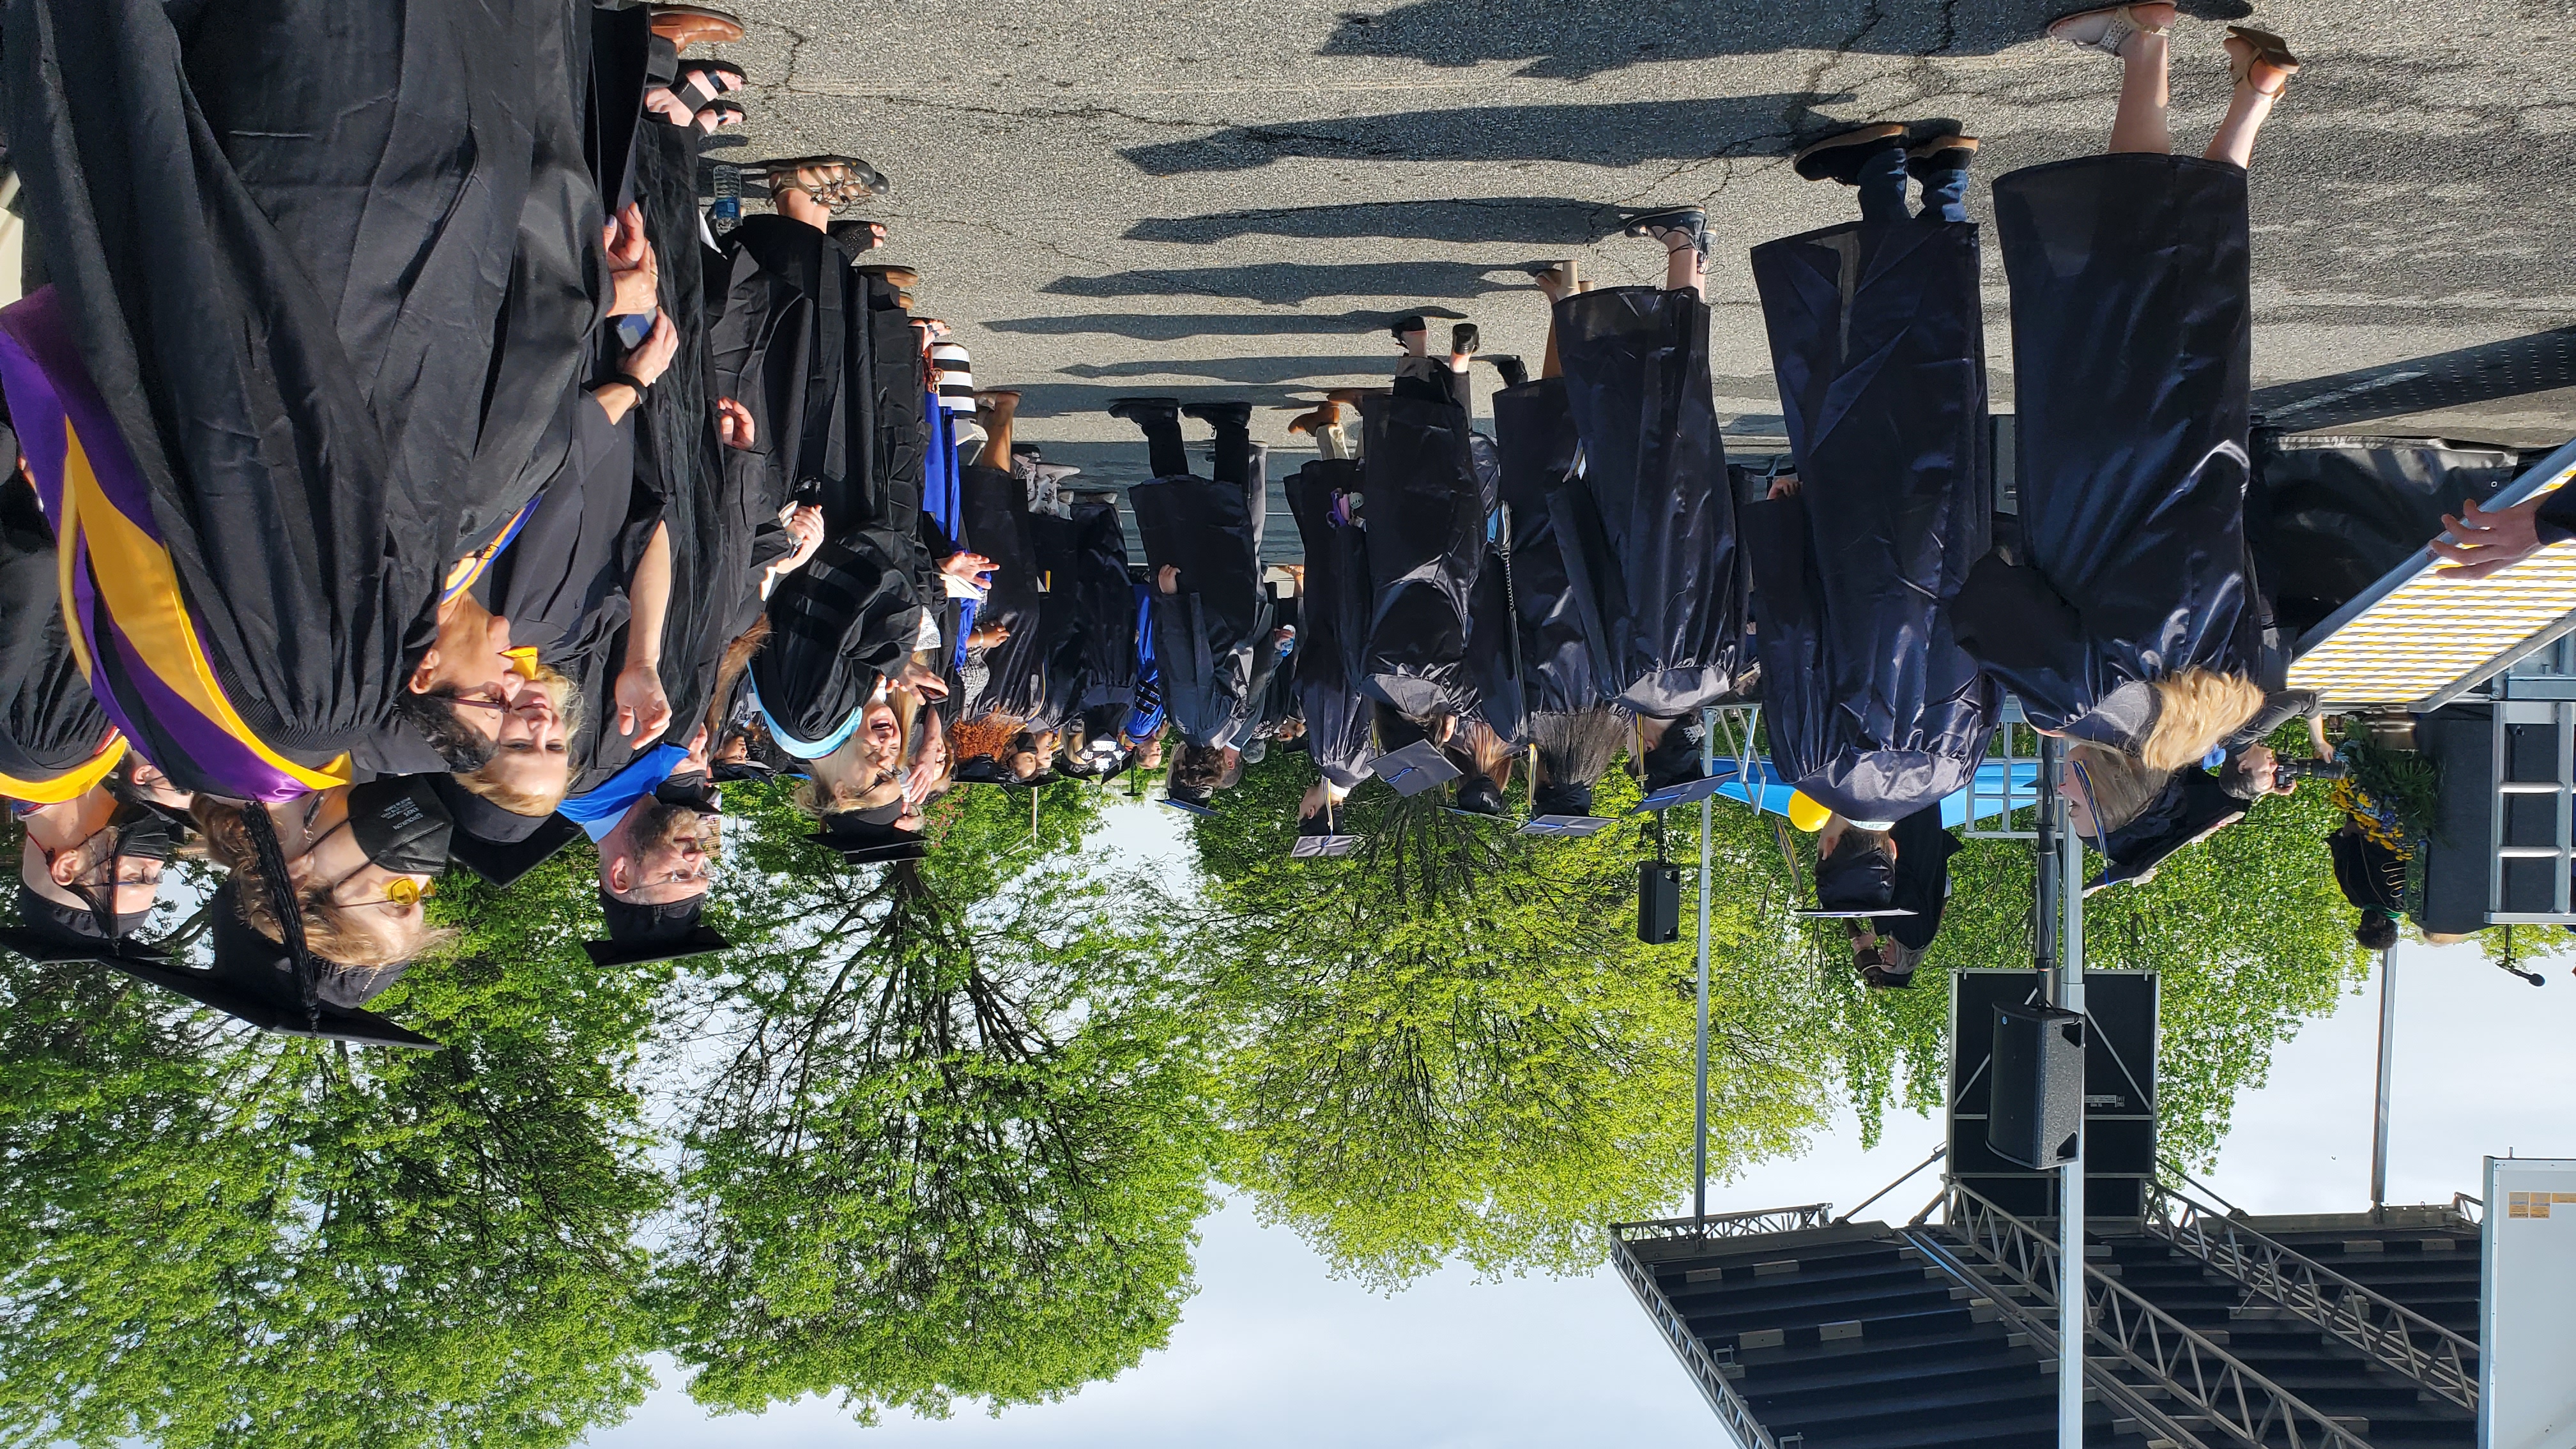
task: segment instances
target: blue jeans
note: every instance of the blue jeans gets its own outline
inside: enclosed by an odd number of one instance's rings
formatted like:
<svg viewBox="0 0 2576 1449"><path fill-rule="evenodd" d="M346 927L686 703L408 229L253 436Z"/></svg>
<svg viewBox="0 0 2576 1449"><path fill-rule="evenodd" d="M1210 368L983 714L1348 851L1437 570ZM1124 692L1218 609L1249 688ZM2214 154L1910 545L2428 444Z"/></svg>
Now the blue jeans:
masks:
<svg viewBox="0 0 2576 1449"><path fill-rule="evenodd" d="M1887 145L1874 152L1865 163L1858 182L1860 207L1864 221L1908 220L1906 193L1908 178L1906 151L1901 146ZM1963 222L1968 219L1963 205L1968 179L1968 169L1961 167L1930 172L1924 179L1923 205L1918 219L1939 222Z"/></svg>

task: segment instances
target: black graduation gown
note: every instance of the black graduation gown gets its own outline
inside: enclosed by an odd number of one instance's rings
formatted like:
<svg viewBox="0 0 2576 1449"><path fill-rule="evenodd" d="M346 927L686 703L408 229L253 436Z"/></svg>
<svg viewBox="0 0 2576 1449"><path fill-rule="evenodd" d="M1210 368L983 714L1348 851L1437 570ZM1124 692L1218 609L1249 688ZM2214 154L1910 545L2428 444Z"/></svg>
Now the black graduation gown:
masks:
<svg viewBox="0 0 2576 1449"><path fill-rule="evenodd" d="M1326 778L1341 789L1355 788L1366 776L1375 754L1369 731L1368 698L1358 688L1357 643L1368 623L1367 532L1331 520L1334 491L1356 489L1360 480L1360 466L1353 460L1316 460L1285 481L1285 492L1302 539L1305 577L1294 673L1311 755Z"/></svg>
<svg viewBox="0 0 2576 1449"><path fill-rule="evenodd" d="M181 31L156 0L18 0L7 7L0 76L12 160L79 353L122 436L199 638L230 703L252 735L285 759L319 767L382 724L435 629L432 608L447 562L492 537L560 461L564 399L601 302L600 208L582 155L589 5L538 3L497 9L447 0L241 0ZM297 787L216 767L143 716L137 743L183 787L272 794Z"/></svg>
<svg viewBox="0 0 2576 1449"><path fill-rule="evenodd" d="M1604 689L1593 668L1594 648L1584 629L1556 534L1549 498L1572 479L1580 446L1562 379L1545 379L1497 392L1493 404L1500 469L1500 501L1509 510L1510 590L1519 633L1519 681L1523 713L1573 714L1589 710L1618 690Z"/></svg>
<svg viewBox="0 0 2576 1449"><path fill-rule="evenodd" d="M1132 703L1142 670L1136 635L1136 604L1122 516L1115 504L1100 500L1080 500L1071 508L1069 578L1058 586L1069 590L1076 629L1074 663L1080 706L1084 711Z"/></svg>
<svg viewBox="0 0 2576 1449"><path fill-rule="evenodd" d="M1183 742L1213 746L1231 745L1241 723L1235 712L1253 685L1257 650L1266 644L1272 614L1261 585L1259 556L1265 485L1260 477L1238 486L1182 475L1156 479L1129 490L1151 580L1166 563L1180 568L1179 592L1167 595L1154 586L1151 611L1167 716Z"/></svg>
<svg viewBox="0 0 2576 1449"><path fill-rule="evenodd" d="M2254 441L2254 481L2248 492L2247 523L2250 547L2283 626L2296 636L2320 623L2398 566L2418 558L2443 530L2442 516L2458 513L2466 501L2484 502L2520 472L2525 459L2515 451L2429 438L2326 436L2279 438L2257 432Z"/></svg>
<svg viewBox="0 0 2576 1449"><path fill-rule="evenodd" d="M1994 183L1997 229L2012 293L2017 411L2015 438L2022 560L1981 559L1950 606L1958 642L2019 697L2035 725L2054 729L2074 722L2124 682L2159 680L2195 667L2249 675L2262 666L2262 619L2247 559L2244 520L2250 390L2250 264L2244 171L2226 163L2159 155L2117 153L2022 169Z"/></svg>
<svg viewBox="0 0 2576 1449"><path fill-rule="evenodd" d="M1006 471L979 465L963 469L960 485L966 547L994 562L990 587L977 612L976 627L1005 627L1015 636L1034 625L1042 601L1040 573L1031 540L1026 484Z"/></svg>
<svg viewBox="0 0 2576 1449"><path fill-rule="evenodd" d="M1477 693L1466 660L1474 590L1483 565L1485 525L1492 506L1475 469L1466 412L1452 403L1407 396L1371 396L1362 401L1365 441L1361 470L1371 594L1370 620L1361 646L1359 684L1366 693L1416 720L1472 709Z"/></svg>
<svg viewBox="0 0 2576 1449"><path fill-rule="evenodd" d="M30 783L57 778L95 756L111 727L73 656L62 614L53 535L25 478L14 473L0 483L0 777Z"/></svg>
<svg viewBox="0 0 2576 1449"><path fill-rule="evenodd" d="M1072 580L1077 554L1077 529L1069 521L1050 514L1024 514L1030 552L1025 560L1033 576L1046 575L1054 586L1033 596L1037 607L1008 638L990 650L985 660L989 673L984 692L967 707L971 715L1000 712L1022 720L1030 730L1040 732L1063 725L1078 705L1085 620Z"/></svg>
<svg viewBox="0 0 2576 1449"><path fill-rule="evenodd" d="M696 185L700 132L647 116L632 141L633 187L649 238L662 260L659 302L677 332L678 348L635 416L635 481L640 519L645 495L669 530L673 576L660 653L660 676L674 716L666 739L683 744L709 707L724 648L752 621L759 572L789 546L777 523L777 504L752 485L756 474L733 467L715 429L712 342L699 269L687 264L700 243ZM610 725L590 732L589 768L612 773L632 759ZM644 527L635 542L649 541L651 529Z"/></svg>
<svg viewBox="0 0 2576 1449"><path fill-rule="evenodd" d="M1718 429L1709 364L1709 309L1694 292L1623 286L1569 297L1556 306L1555 319L1566 394L1584 450L1583 473L1550 499L1560 551L1608 698L1650 718L1678 718L1742 690L1754 662L1744 637L1746 582L1736 539L1735 504Z"/></svg>
<svg viewBox="0 0 2576 1449"><path fill-rule="evenodd" d="M2000 700L1975 660L1958 647L1941 606L1987 549L1991 511L1975 225L1908 220L1852 223L1763 245L1751 254L1801 492L1744 506L1769 744L1777 768L1811 798L1857 821L1895 821L1964 787L1983 757Z"/></svg>
<svg viewBox="0 0 2576 1449"><path fill-rule="evenodd" d="M1949 892L1949 860L1964 849L1963 842L1942 826L1940 812L1936 804L1897 819L1891 837L1896 849L1890 906L1914 913L1878 919L1878 928L1912 951L1928 950L1938 933Z"/></svg>

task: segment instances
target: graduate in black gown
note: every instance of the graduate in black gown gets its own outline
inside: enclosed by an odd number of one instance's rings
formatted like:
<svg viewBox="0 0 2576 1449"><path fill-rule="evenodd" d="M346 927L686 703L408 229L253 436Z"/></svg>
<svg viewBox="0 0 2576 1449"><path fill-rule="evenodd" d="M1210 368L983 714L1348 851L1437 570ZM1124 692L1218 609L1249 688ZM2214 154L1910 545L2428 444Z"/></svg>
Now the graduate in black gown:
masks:
<svg viewBox="0 0 2576 1449"><path fill-rule="evenodd" d="M2061 39L2118 54L2127 72L2109 153L2015 171L1994 184L1997 226L2013 302L2021 552L1980 561L1951 605L1958 641L2018 696L2038 727L2136 754L2150 769L2169 770L2195 762L2260 708L2267 624L2248 560L2244 521L2250 394L2251 314L2246 172L2255 133L2295 64L2274 36L2232 28L2226 44L2238 81L2227 116L2204 157L2173 157L2163 101L2169 4L2086 12L2051 27Z"/></svg>
<svg viewBox="0 0 2576 1449"><path fill-rule="evenodd" d="M765 498L810 496L822 513L824 540L803 567L779 582L766 603L767 641L749 663L750 687L775 743L811 768L826 811L863 804L892 782L908 741L875 741L868 714L898 689L912 696L888 712L908 726L918 715L919 697L945 693L938 660L947 591L992 568L991 560L951 549L923 524L928 386L920 340L888 277L861 267L827 233L836 179L861 163L837 161L832 167L782 165L769 177L776 215L747 218L729 239L733 268L713 342L718 388L750 413Z"/></svg>
<svg viewBox="0 0 2576 1449"><path fill-rule="evenodd" d="M1467 659L1475 589L1484 563L1486 524L1494 503L1475 465L1466 388L1466 362L1478 348L1476 328L1458 323L1445 359L1428 355L1428 321L1417 314L1395 324L1405 354L1391 391L1360 399L1363 441L1360 471L1370 596L1369 620L1359 643L1357 682L1362 690L1446 742L1480 698Z"/></svg>
<svg viewBox="0 0 2576 1449"><path fill-rule="evenodd" d="M1260 552L1266 493L1261 451L1248 438L1248 404L1195 405L1187 412L1216 426L1217 440L1209 479L1191 475L1179 428L1184 409L1173 399L1132 399L1113 404L1112 413L1138 423L1146 435L1154 478L1128 492L1147 560L1156 659L1165 711L1182 744L1216 750L1239 748L1257 675L1268 677L1260 653L1271 645L1272 609L1261 585Z"/></svg>
<svg viewBox="0 0 2576 1449"><path fill-rule="evenodd" d="M1606 701L1619 691L1605 688L1595 668L1596 655L1560 549L1550 499L1575 480L1581 448L1553 334L1554 303L1579 291L1576 263L1565 259L1538 272L1537 283L1551 305L1551 334L1541 377L1499 390L1493 401L1499 496L1508 521L1510 603L1517 630L1514 664L1521 708L1518 737L1534 748L1533 807L1538 815L1591 816L1594 788L1632 732L1627 713Z"/></svg>
<svg viewBox="0 0 2576 1449"><path fill-rule="evenodd" d="M1991 509L1977 235L1960 206L1974 141L1951 132L1909 151L1904 126L1875 123L1802 151L1800 173L1857 185L1864 219L1762 245L1751 253L1796 472L1742 510L1764 680L1764 720L1774 765L1799 791L1866 830L1882 830L1966 786L1984 755L2000 699L1974 659L1957 645L1942 605L1987 550ZM1906 211L1909 158L1926 191L1921 215Z"/></svg>
<svg viewBox="0 0 2576 1449"><path fill-rule="evenodd" d="M1368 622L1368 535L1348 519L1348 497L1360 480L1358 464L1351 459L1321 459L1303 466L1284 486L1303 544L1304 584L1294 676L1310 754L1323 778L1308 813L1347 797L1370 773L1375 755L1369 724L1368 699L1359 688L1358 646Z"/></svg>
<svg viewBox="0 0 2576 1449"><path fill-rule="evenodd" d="M498 11L448 0L256 0L218 8L117 0L24 0L5 11L6 130L53 281L0 317L7 387L22 429L45 423L30 455L50 513L80 515L72 627L91 643L93 689L123 730L183 787L275 800L351 778L346 754L401 718L428 737L488 732L487 712L448 704L449 697L507 698L506 629L441 589L449 564L498 538L561 459L584 336L619 293L582 147L589 5L540 3Z"/></svg>
<svg viewBox="0 0 2576 1449"><path fill-rule="evenodd" d="M1698 775L1697 751L1686 744L1693 730L1671 728L1705 706L1741 696L1754 677L1755 663L1745 632L1746 578L1737 536L1735 499L1719 434L1709 367L1709 310L1702 293L1707 218L1695 208L1640 218L1629 230L1665 245L1668 271L1663 287L1614 287L1565 296L1554 305L1555 337L1570 409L1585 452L1582 472L1551 497L1553 527L1606 699L1633 711L1643 722L1650 785Z"/></svg>

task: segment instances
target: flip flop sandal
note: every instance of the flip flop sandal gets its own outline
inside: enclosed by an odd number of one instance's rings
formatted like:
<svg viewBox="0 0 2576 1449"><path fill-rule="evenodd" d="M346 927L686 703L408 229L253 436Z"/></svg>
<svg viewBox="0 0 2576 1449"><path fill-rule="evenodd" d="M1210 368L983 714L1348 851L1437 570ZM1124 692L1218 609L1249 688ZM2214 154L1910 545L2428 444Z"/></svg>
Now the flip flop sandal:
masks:
<svg viewBox="0 0 2576 1449"><path fill-rule="evenodd" d="M868 163L853 157L826 154L749 163L744 170L760 170L773 193L783 186L807 191L818 202L835 209L855 203L861 194L882 194L889 188L884 176Z"/></svg>
<svg viewBox="0 0 2576 1449"><path fill-rule="evenodd" d="M2130 3L2086 9L2063 16L2049 23L2046 29L2050 36L2080 47L2096 49L2117 57L2124 42L2134 34L2168 34L2170 27L2145 24L2137 19Z"/></svg>
<svg viewBox="0 0 2576 1449"><path fill-rule="evenodd" d="M680 63L670 88L694 106L701 107L732 91L743 89L747 84L744 72L735 63L719 60L691 60Z"/></svg>
<svg viewBox="0 0 2576 1449"><path fill-rule="evenodd" d="M1702 258L1708 257L1710 244L1707 234L1705 212L1698 208L1678 208L1632 219L1624 229L1628 236L1654 239L1672 251L1665 234L1678 232L1686 235Z"/></svg>
<svg viewBox="0 0 2576 1449"><path fill-rule="evenodd" d="M717 131L744 124L747 118L744 108L738 103L728 100L715 100L701 107L695 114L695 123L703 133L712 134Z"/></svg>
<svg viewBox="0 0 2576 1449"><path fill-rule="evenodd" d="M879 234L883 229L882 223L862 219L832 222L826 232L846 249L854 254L874 249L882 244Z"/></svg>

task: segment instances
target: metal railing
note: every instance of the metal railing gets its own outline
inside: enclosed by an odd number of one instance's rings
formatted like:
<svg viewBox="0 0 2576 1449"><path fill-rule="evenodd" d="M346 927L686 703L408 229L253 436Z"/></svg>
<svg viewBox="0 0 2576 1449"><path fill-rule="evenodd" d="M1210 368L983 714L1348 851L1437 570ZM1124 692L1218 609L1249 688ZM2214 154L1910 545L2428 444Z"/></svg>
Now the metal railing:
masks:
<svg viewBox="0 0 2576 1449"><path fill-rule="evenodd" d="M1610 1231L1619 1242L1709 1240L1818 1228L1829 1226L1830 1202L1803 1206L1661 1220L1611 1224Z"/></svg>
<svg viewBox="0 0 2576 1449"><path fill-rule="evenodd" d="M2158 1183L2150 1183L2148 1229L2224 1275L2357 1350L2382 1367L2404 1375L2436 1395L2466 1410L2477 1409L2476 1345L2415 1312Z"/></svg>
<svg viewBox="0 0 2576 1449"><path fill-rule="evenodd" d="M2168 1394L2206 1427L2249 1449L2285 1444L2291 1449L2370 1449L2365 1439L2233 1358L2223 1349L2087 1262L2082 1271L2085 1302L2080 1306L2088 1342L2107 1351L2147 1382L2142 1387ZM2055 1239L1953 1182L1942 1200L1945 1228L2043 1302L2056 1306L2059 1252Z"/></svg>
<svg viewBox="0 0 2576 1449"><path fill-rule="evenodd" d="M2464 1192L2455 1192L2450 1205L2450 1212L2464 1224L2470 1227L2480 1227L2485 1204L2482 1199Z"/></svg>
<svg viewBox="0 0 2576 1449"><path fill-rule="evenodd" d="M2017 811L2036 808L2043 797L2043 783L2036 772L2027 785L2017 779L2018 768L2026 763L2037 769L2036 757L2018 752L2015 731L2028 723L2018 697L2006 696L1984 764L1999 766L1999 780L1990 780L1984 768L1972 772L1966 791L1966 818L1962 836L1973 838L2038 839L2038 830L2016 828L2014 820ZM1984 823L1991 817L1991 829Z"/></svg>
<svg viewBox="0 0 2576 1449"><path fill-rule="evenodd" d="M1662 1291L1653 1274L1615 1227L1611 1258L1656 1327L1741 1449L1779 1449L1774 1437L1756 1419L1708 1349ZM1619 1227L1661 1227L1665 1224L1632 1224Z"/></svg>
<svg viewBox="0 0 2576 1449"><path fill-rule="evenodd" d="M1899 1230L1901 1236L1930 1263L1977 1296L1975 1300L1993 1308L1999 1320L2028 1337L2044 1365L2061 1357L2053 1314L2044 1316L2019 1301L2012 1293L1992 1283L1952 1247L1917 1224ZM2150 1442L2161 1441L2177 1449L2212 1449L2206 1442L2134 1386L2112 1374L2103 1363L2087 1357L2083 1362L2083 1378L2098 1400L2117 1414L2137 1420Z"/></svg>

